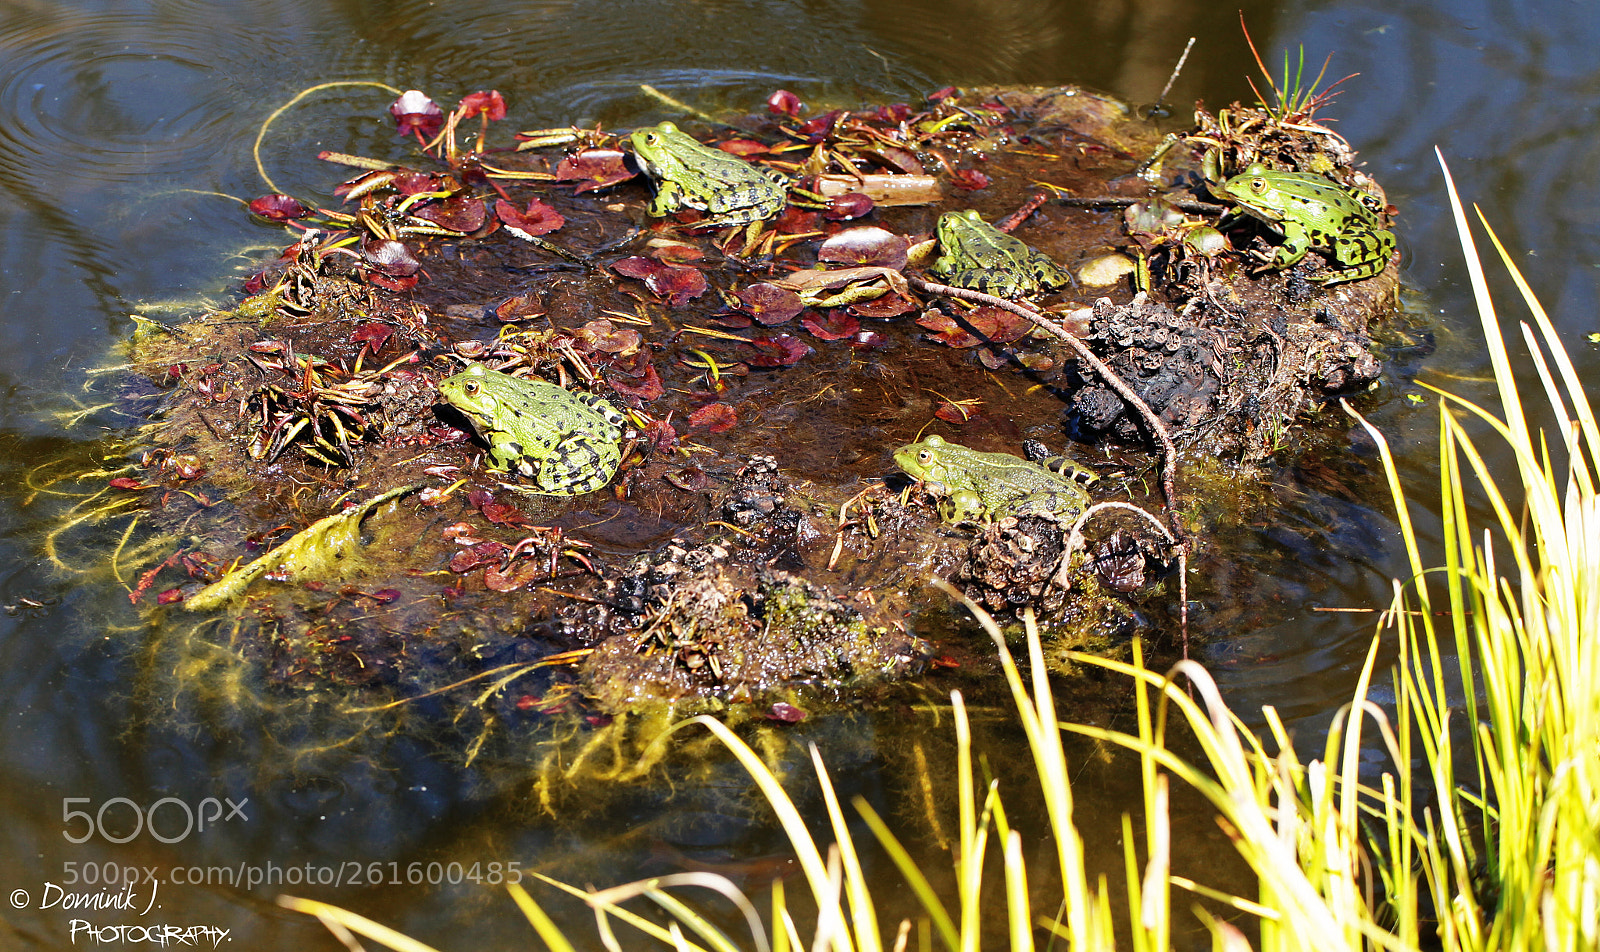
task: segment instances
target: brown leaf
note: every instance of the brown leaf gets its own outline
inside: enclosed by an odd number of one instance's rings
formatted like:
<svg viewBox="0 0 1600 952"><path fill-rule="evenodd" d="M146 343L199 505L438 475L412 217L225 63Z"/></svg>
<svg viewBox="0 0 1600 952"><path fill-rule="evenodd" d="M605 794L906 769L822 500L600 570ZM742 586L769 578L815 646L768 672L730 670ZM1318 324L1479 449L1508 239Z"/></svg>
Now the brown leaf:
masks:
<svg viewBox="0 0 1600 952"><path fill-rule="evenodd" d="M496 216L512 233L524 238L552 233L564 226L566 220L556 210L534 197L530 200L525 210L520 211L510 203L499 199L495 205Z"/></svg>
<svg viewBox="0 0 1600 952"><path fill-rule="evenodd" d="M827 238L817 250L818 261L859 266L877 266L897 270L906 267L909 244L905 237L874 226L861 226L841 231Z"/></svg>
<svg viewBox="0 0 1600 952"><path fill-rule="evenodd" d="M254 199L248 206L251 214L273 221L287 221L303 217L310 212L293 197L282 194L273 194Z"/></svg>
<svg viewBox="0 0 1600 952"><path fill-rule="evenodd" d="M860 331L860 322L854 317L847 313L832 308L825 316L811 315L802 320L802 325L815 336L822 340L831 341L852 337Z"/></svg>
<svg viewBox="0 0 1600 952"><path fill-rule="evenodd" d="M738 424L738 416L734 408L724 403L717 402L704 405L692 413L689 418L691 428L708 428L711 433L720 433L732 428Z"/></svg>
<svg viewBox="0 0 1600 952"><path fill-rule="evenodd" d="M639 173L626 164L624 152L615 150L591 149L564 158L558 165L555 174L556 181L578 181L574 194L610 186L632 178Z"/></svg>
<svg viewBox="0 0 1600 952"><path fill-rule="evenodd" d="M793 291L770 283L763 282L749 286L738 293L737 297L743 308L755 320L765 326L773 326L785 323L799 314L804 306L798 294Z"/></svg>
<svg viewBox="0 0 1600 952"><path fill-rule="evenodd" d="M814 350L800 339L786 334L779 334L768 337L759 337L745 342L747 346L756 351L755 356L750 357L746 362L755 367L779 367L792 365Z"/></svg>
<svg viewBox="0 0 1600 952"><path fill-rule="evenodd" d="M412 215L443 228L463 234L475 232L482 227L487 219L487 210L482 200L473 197L464 192L459 192L442 201L431 202L414 209Z"/></svg>
<svg viewBox="0 0 1600 952"><path fill-rule="evenodd" d="M642 376L634 377L632 382L625 382L625 378L619 374L613 374L606 378L608 383L619 393L646 402L652 401L664 395L666 391L653 363L646 363Z"/></svg>

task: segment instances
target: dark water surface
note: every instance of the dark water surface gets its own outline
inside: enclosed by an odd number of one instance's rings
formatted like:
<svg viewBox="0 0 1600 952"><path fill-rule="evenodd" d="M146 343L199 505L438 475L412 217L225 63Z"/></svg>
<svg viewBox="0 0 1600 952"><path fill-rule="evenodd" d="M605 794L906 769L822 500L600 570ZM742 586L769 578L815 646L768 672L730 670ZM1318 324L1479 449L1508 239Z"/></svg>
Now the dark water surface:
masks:
<svg viewBox="0 0 1600 952"><path fill-rule="evenodd" d="M524 793L509 795L412 740L355 745L345 763L325 753L302 765L257 763L275 728L218 711L206 722L165 723L127 689L158 664L120 586L79 584L70 533L51 540L73 502L51 474L92 468L130 420L105 409L92 374L141 313L168 320L228 301L242 274L288 242L281 230L249 224L236 201L266 192L251 154L261 119L309 84L360 79L425 90L444 104L478 88L504 92L517 130L598 122L612 129L672 117L638 88L647 83L708 110L755 110L774 88L790 88L815 107L913 100L945 84L1077 82L1142 103L1154 99L1189 35L1201 37L1170 102L1249 100L1252 66L1230 4L1015 2L763 2L327 3L0 3L0 466L7 477L0 508L0 782L2 890L29 893L0 916L0 948L74 948L70 921L207 925L233 930L233 948L337 948L321 928L272 905L282 890L343 903L446 949L523 947L531 937L502 892L487 885L406 885L411 863L510 863L601 886L676 867L685 850L758 862L735 870L755 883L782 842L747 803L736 771L705 774L675 790L619 793L599 812L549 820ZM1585 2L1248 3L1243 6L1264 56L1303 44L1314 67L1333 50L1332 77L1359 71L1328 110L1397 204L1409 308L1435 317L1437 347L1419 377L1480 399L1489 393L1433 146L1445 151L1466 200L1479 203L1540 292L1584 373L1600 369L1592 345L1599 254L1600 8ZM1238 573L1217 580L1202 611L1216 626L1204 655L1241 713L1272 703L1309 739L1345 699L1371 637L1372 617L1319 609L1382 607L1403 558L1369 445L1332 414L1304 461L1271 477L1275 508L1237 537ZM908 706L833 718L795 733L822 746L842 789L913 825L919 806L897 764L948 757L948 720L905 717ZM319 149L402 158L381 90L340 88L313 97L277 122L260 156L280 188L328 203L339 172L313 159ZM1401 398L1423 390L1398 378L1373 415L1405 455L1405 478L1423 500L1431 490L1437 410ZM47 883L95 891L147 867L168 878L150 914L40 910ZM1108 831L1138 794L1124 760L1084 750L1077 795L1087 826ZM194 865L278 872L290 885L249 889L172 883L171 870ZM1028 778L1002 709L978 712L981 729L1019 792ZM249 799L237 817L179 837L183 810ZM160 806L165 842L131 832L131 809ZM343 872L340 887L296 885L289 868ZM1181 843L1179 853L1202 858L1227 848L1202 831ZM100 811L106 823L80 844L87 823L64 811ZM354 872L394 879L400 884L349 885Z"/></svg>

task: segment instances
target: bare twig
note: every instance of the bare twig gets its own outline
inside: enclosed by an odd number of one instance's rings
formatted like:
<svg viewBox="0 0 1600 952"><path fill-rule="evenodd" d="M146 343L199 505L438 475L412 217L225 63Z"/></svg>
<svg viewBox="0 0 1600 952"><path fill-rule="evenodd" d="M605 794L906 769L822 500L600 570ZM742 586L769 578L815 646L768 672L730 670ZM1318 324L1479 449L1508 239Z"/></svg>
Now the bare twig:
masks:
<svg viewBox="0 0 1600 952"><path fill-rule="evenodd" d="M1166 84L1156 99L1156 104L1160 105L1164 103L1167 95L1177 79L1196 41L1196 37L1190 37L1183 52L1173 70Z"/></svg>

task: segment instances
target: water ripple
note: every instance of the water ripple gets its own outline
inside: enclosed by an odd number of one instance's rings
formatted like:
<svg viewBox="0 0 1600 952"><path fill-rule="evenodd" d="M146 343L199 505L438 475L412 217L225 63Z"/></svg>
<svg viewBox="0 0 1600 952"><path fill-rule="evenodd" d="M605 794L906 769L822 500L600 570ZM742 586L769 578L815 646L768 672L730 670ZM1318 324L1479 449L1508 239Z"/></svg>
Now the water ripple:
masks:
<svg viewBox="0 0 1600 952"><path fill-rule="evenodd" d="M87 176L95 182L131 180L173 157L212 147L227 114L229 83L219 81L214 35L197 24L186 26L144 15L105 13L70 17L53 10L49 14L22 12L0 22L0 55L9 65L0 83L0 151L0 166L19 187L34 188L46 183L76 184L70 177Z"/></svg>

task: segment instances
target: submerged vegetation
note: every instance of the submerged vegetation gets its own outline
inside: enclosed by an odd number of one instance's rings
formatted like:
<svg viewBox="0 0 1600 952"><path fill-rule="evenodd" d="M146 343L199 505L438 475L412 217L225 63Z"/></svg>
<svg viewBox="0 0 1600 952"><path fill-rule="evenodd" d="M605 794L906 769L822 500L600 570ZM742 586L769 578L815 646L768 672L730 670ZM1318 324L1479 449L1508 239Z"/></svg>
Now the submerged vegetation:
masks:
<svg viewBox="0 0 1600 952"><path fill-rule="evenodd" d="M698 717L678 729L710 731L741 758L789 834L817 919L803 926L780 881L774 884L768 919L725 876L687 872L593 892L551 883L592 906L607 949L638 948L642 936L674 949L975 949L982 945L1111 949L1119 936L1136 950L1168 949L1178 927L1171 885L1224 904L1226 918L1200 912L1218 949L1575 949L1600 943L1600 547L1600 498L1595 491L1600 428L1552 324L1496 239L1495 245L1530 309L1533 324L1519 324L1548 408L1526 406L1453 184L1451 193L1504 415L1441 392L1440 461L1445 563L1429 568L1389 449L1374 427L1414 575L1398 582L1351 700L1335 717L1322 751L1302 753L1269 707L1265 739L1246 730L1202 667L1184 660L1163 676L1144 667L1137 651L1131 663L1080 657L1131 679L1137 704L1137 732L1059 723L1037 630L1028 616L1029 672L1025 680L998 629L969 602L992 636L1015 700L1050 816L1054 866L1029 869L1024 861L1027 832L1011 827L1000 795L1011 779L979 782L961 696L951 698L959 747L952 891L938 890L864 800L853 803L923 907L889 934L863 874L863 852L830 783L824 756L812 753L834 840L822 848L764 762L718 720ZM1142 831L1123 817L1127 907L1114 909L1106 881L1090 877L1075 820L1061 730L1105 739L1138 753L1143 776ZM1254 897L1230 896L1172 871L1172 845L1186 834L1167 823L1171 777L1205 795L1260 887ZM317 916L349 943L358 934L410 952L428 947L325 904L285 897L282 904ZM716 890L744 914L733 932L677 897L688 886ZM550 949L573 949L529 891L517 885L512 897ZM1485 430L1504 441L1516 460L1516 482L1500 484L1479 447ZM1392 709L1369 700L1380 650L1398 648ZM1205 760L1189 762L1168 744L1181 725L1194 735ZM1472 482L1480 484L1494 517L1487 526L1474 522ZM1386 754L1389 766L1374 776L1368 751ZM650 916L624 905L641 897L656 905ZM1004 886L984 886L997 868Z"/></svg>

